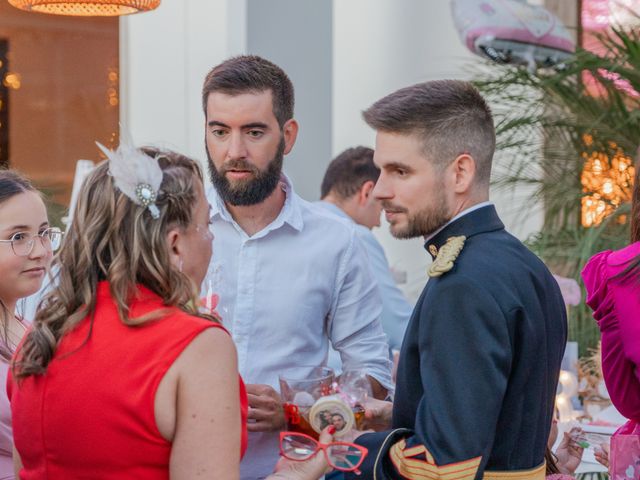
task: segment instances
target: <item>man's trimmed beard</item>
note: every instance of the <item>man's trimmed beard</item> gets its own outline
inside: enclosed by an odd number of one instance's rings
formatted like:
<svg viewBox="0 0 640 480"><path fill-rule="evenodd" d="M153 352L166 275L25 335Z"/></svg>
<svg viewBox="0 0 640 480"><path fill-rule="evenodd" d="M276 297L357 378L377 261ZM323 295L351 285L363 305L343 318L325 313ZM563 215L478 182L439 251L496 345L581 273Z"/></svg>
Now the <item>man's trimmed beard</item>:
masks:
<svg viewBox="0 0 640 480"><path fill-rule="evenodd" d="M248 206L258 204L265 200L276 188L280 179L282 170L285 145L284 136L282 136L275 155L268 165L266 171L261 171L254 165L243 159L231 160L225 163L220 170L216 169L205 142L210 177L211 181L217 192L224 202L234 206ZM246 180L238 180L233 186L226 176L227 171L235 169L250 171L253 176Z"/></svg>
<svg viewBox="0 0 640 480"><path fill-rule="evenodd" d="M394 206L391 202L383 201L383 208L403 212L407 218L407 225L403 228L398 230L394 230L394 225L390 225L390 232L395 238L402 239L407 239L431 235L451 220L452 216L448 207L444 193L444 184L439 184L436 188L434 194L434 198L443 200L432 207L428 207L418 211L410 216L407 209L398 206Z"/></svg>

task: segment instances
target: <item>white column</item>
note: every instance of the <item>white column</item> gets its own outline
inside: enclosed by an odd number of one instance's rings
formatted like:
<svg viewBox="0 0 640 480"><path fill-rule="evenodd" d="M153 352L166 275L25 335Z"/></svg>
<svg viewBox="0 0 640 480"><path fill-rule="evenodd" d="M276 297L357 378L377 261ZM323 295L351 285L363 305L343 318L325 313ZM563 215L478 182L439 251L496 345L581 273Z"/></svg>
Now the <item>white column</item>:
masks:
<svg viewBox="0 0 640 480"><path fill-rule="evenodd" d="M244 48L246 17L243 0L163 0L159 8L152 12L123 17L120 24L121 28L120 64L121 72L121 123L132 135L137 145L151 143L173 149L202 161L206 161L204 146L204 119L201 100L201 91L204 77L211 68L233 54L241 53Z"/></svg>

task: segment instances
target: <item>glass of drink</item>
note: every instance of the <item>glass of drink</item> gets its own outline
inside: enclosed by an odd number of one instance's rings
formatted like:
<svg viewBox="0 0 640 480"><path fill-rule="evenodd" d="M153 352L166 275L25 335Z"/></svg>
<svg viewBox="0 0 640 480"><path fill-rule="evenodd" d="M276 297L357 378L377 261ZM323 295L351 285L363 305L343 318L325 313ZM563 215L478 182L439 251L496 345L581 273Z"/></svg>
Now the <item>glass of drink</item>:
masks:
<svg viewBox="0 0 640 480"><path fill-rule="evenodd" d="M306 434L318 440L319 435L310 424L309 413L311 408L317 400L333 393L335 377L334 371L328 367L296 367L284 372L279 376L279 380L287 430Z"/></svg>
<svg viewBox="0 0 640 480"><path fill-rule="evenodd" d="M362 430L365 411L363 406L366 402L368 398L373 398L371 386L369 379L364 368L348 368L343 371L337 380L337 390L343 400L351 407L354 417L356 429Z"/></svg>

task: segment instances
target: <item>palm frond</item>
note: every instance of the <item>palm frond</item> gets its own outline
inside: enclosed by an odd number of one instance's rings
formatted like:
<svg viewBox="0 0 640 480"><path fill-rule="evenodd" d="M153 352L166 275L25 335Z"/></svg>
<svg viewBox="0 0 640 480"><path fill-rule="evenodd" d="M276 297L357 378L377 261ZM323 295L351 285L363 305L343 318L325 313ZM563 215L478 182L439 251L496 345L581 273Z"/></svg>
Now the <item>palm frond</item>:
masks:
<svg viewBox="0 0 640 480"><path fill-rule="evenodd" d="M493 181L494 187L514 192L526 190L528 207L522 210L544 207L544 222L542 230L525 241L555 272L579 280L580 271L590 256L600 250L621 248L627 242L630 204L610 205L615 210L598 225L587 228L581 225L581 201L587 193L581 182L581 176L591 152L601 152L610 159L621 151L631 156L640 142L640 30L617 27L594 36L601 46L602 54L580 49L560 68L531 72L523 67L492 65L483 67L474 83L494 107L498 153ZM579 341L581 353L596 346L599 334L590 314L584 306L572 308L570 315L570 337Z"/></svg>

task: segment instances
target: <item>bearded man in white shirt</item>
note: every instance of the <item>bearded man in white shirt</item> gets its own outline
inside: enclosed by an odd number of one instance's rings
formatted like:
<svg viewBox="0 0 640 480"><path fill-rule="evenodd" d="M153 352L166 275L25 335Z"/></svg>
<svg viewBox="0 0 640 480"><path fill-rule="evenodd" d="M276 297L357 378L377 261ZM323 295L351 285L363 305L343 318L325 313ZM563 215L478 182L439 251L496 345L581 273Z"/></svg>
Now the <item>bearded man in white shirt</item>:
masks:
<svg viewBox="0 0 640 480"><path fill-rule="evenodd" d="M299 126L293 118L294 94L290 80L278 66L258 56L241 56L232 58L213 68L205 79L202 98L206 121L205 140L213 189L209 192L215 236L210 276L215 279L213 288L220 298L218 309L237 346L239 370L247 384L249 403L249 446L241 467L241 477L247 479L263 478L272 471L278 457L278 431L284 427L284 417L278 389L278 375L294 367L302 373L309 367L325 365L330 344L339 352L345 368L362 368L368 373L375 397L384 397L392 386L387 342L379 320L382 309L380 297L363 247L356 236L354 227L296 196L290 181L282 172L283 157L293 149Z"/></svg>

